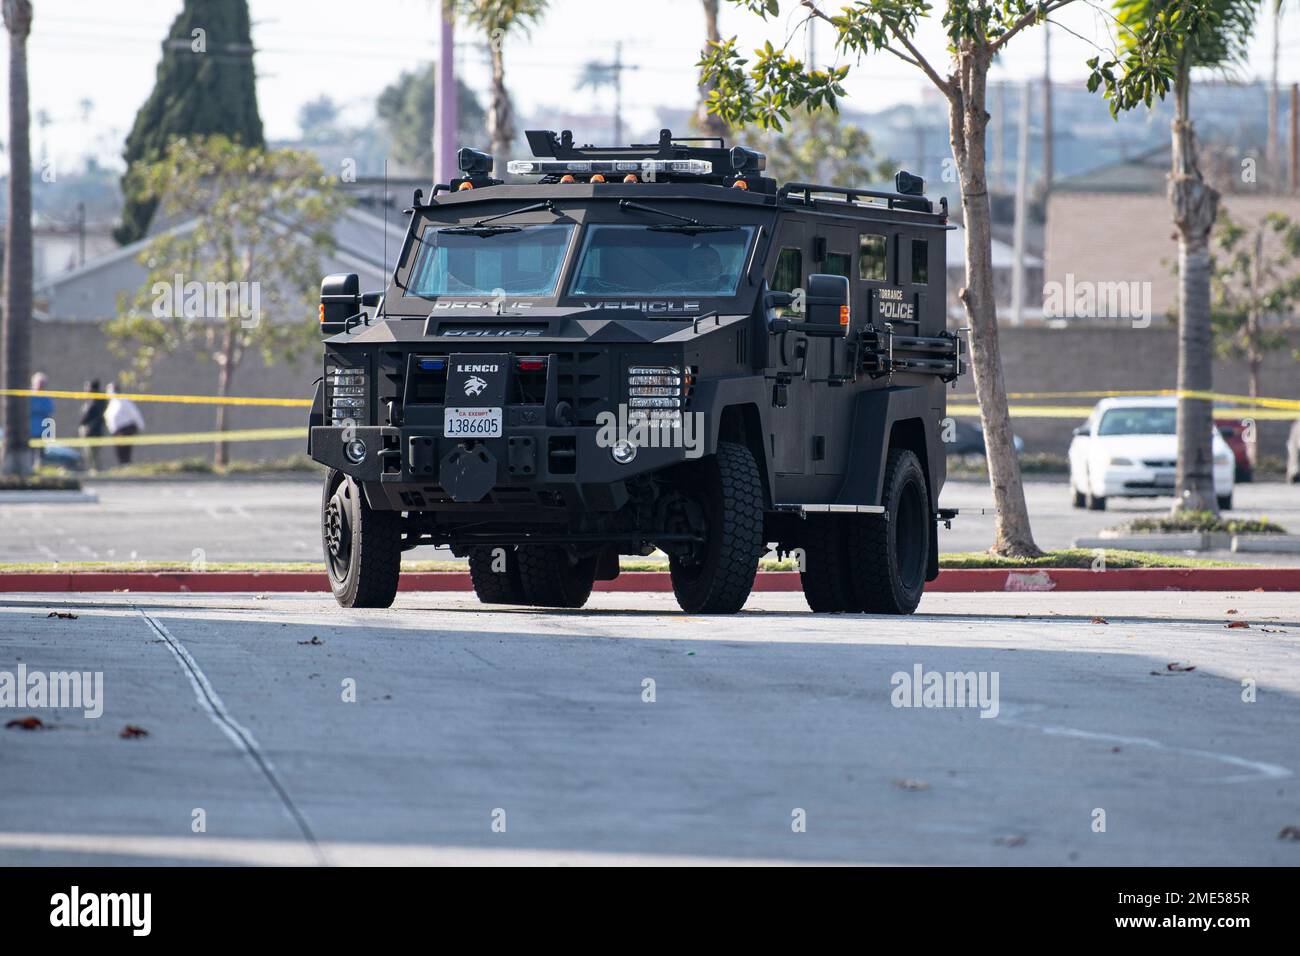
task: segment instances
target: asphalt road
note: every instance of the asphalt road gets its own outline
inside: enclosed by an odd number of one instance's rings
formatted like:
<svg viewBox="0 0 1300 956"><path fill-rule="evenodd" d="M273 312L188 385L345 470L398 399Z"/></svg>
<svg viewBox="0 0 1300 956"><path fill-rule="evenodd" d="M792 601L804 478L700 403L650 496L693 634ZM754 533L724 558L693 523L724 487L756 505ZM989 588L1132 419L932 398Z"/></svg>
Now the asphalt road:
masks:
<svg viewBox="0 0 1300 956"><path fill-rule="evenodd" d="M0 562L147 560L191 561L320 561L319 484L312 478L242 480L89 482L86 487L99 498L96 504L0 504ZM1043 548L1067 548L1076 537L1090 535L1139 514L1156 514L1168 509L1168 499L1116 501L1108 512L1087 512L1070 508L1066 485L1059 481L1030 481L1025 488L1037 541ZM991 492L985 482L948 482L940 504L963 509L950 530L939 532L942 551L982 551L991 544L993 524ZM1275 482L1238 486L1235 516L1267 516L1300 533L1300 487ZM1296 556L1249 555L1253 563L1297 564ZM448 552L422 549L407 554L408 559L426 560L449 556Z"/></svg>
<svg viewBox="0 0 1300 956"><path fill-rule="evenodd" d="M811 615L798 595L760 594L740 616L701 618L678 614L668 595L600 594L585 612L483 611L469 595L400 595L397 608L380 612L344 611L318 596L12 596L0 601L0 669L102 671L105 709L97 720L75 711L0 711L41 716L53 730L0 729L0 864L574 862L782 861L923 864L1300 864L1300 844L1278 834L1300 824L1300 606L1287 594L1035 594L928 595L914 619ZM998 685L983 707L894 707L894 674L975 671ZM1257 681L1257 700L1243 702L1244 678ZM149 732L133 740L118 736L128 723ZM355 703L343 700L347 681L355 681Z"/></svg>

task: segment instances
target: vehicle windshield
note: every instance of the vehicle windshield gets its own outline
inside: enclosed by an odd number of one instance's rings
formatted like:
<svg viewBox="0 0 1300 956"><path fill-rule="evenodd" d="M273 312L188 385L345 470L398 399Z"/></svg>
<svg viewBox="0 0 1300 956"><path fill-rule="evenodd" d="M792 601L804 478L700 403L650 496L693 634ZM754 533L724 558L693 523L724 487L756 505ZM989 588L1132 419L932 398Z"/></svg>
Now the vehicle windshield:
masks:
<svg viewBox="0 0 1300 956"><path fill-rule="evenodd" d="M663 295L732 296L736 292L754 230L753 226L739 226L722 231L691 232L654 230L644 225L594 225L588 227L580 259L570 292L574 295L592 296Z"/></svg>
<svg viewBox="0 0 1300 956"><path fill-rule="evenodd" d="M1176 408L1171 407L1138 407L1118 408L1107 411L1099 422L1098 436L1121 435L1174 435L1176 431Z"/></svg>
<svg viewBox="0 0 1300 956"><path fill-rule="evenodd" d="M412 296L488 296L499 294L518 296L549 296L554 294L574 226L570 224L526 225L508 231L483 230L478 232L438 231L446 227L432 226L425 228L405 293Z"/></svg>

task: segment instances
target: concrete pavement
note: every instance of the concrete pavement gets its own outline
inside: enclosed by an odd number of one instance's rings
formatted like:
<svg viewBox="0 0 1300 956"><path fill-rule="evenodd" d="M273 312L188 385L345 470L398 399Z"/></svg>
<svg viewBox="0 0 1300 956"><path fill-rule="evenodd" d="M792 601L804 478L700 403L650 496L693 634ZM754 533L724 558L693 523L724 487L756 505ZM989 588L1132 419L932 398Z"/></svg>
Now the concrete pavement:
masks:
<svg viewBox="0 0 1300 956"><path fill-rule="evenodd" d="M233 480L160 480L86 482L99 503L0 505L0 561L196 561L320 561L319 482L313 477L295 476ZM1036 539L1042 548L1068 548L1075 537L1091 534L1141 514L1158 514L1168 509L1168 499L1114 501L1108 512L1072 510L1064 481L1028 481L1026 493ZM940 530L940 548L945 552L985 550L992 542L992 498L986 481L950 481L946 486L940 504L963 509L950 530ZM1300 486L1261 482L1237 487L1235 515L1270 518L1300 534ZM1214 557L1288 566L1297 564L1296 555L1225 554ZM432 560L451 557L446 550L426 548L407 553L408 560Z"/></svg>
<svg viewBox="0 0 1300 956"><path fill-rule="evenodd" d="M103 671L106 708L98 720L70 711L0 711L6 720L33 712L57 727L43 731L0 730L0 863L387 862L627 862L758 861L958 864L1300 864L1300 843L1277 839L1285 826L1300 826L1300 611L1292 594L928 594L914 619L809 614L798 594L757 594L740 616L702 618L679 614L670 595L597 595L585 611L482 610L470 594L403 594L389 611L345 611L315 596L29 596L0 600L0 669ZM896 675L917 668L997 676L996 717L971 707L895 707ZM1257 700L1243 702L1243 678L1257 681ZM126 723L147 729L148 737L121 739ZM198 810L207 830L192 832Z"/></svg>

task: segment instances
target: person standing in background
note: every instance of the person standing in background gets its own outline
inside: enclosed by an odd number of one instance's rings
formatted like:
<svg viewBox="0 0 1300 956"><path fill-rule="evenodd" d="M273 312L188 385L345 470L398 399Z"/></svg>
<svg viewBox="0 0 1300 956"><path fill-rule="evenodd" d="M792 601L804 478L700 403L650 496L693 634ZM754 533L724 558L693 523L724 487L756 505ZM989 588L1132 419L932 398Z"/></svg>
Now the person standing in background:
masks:
<svg viewBox="0 0 1300 956"><path fill-rule="evenodd" d="M124 437L139 434L144 426L144 420L137 406L131 400L118 396L115 384L110 381L106 390L108 400L104 415L104 421L107 431L114 437ZM132 444L120 444L115 446L118 465L126 465L130 463L132 455Z"/></svg>
<svg viewBox="0 0 1300 956"><path fill-rule="evenodd" d="M79 424L79 435L84 438L102 438L106 432L105 413L109 402L101 395L83 402ZM85 449L84 455L86 466L93 474L99 467L99 446L91 445ZM90 393L101 393L101 384L97 379L86 383L84 390Z"/></svg>

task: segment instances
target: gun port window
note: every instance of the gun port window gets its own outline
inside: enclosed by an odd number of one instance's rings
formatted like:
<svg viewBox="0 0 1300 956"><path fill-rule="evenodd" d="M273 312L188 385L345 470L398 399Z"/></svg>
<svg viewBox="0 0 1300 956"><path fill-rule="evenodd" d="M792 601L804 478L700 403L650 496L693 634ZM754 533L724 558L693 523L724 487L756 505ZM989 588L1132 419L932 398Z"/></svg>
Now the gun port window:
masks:
<svg viewBox="0 0 1300 956"><path fill-rule="evenodd" d="M914 239L911 242L911 283L916 284L928 284L928 240Z"/></svg>
<svg viewBox="0 0 1300 956"><path fill-rule="evenodd" d="M868 234L860 236L859 269L859 279L870 281L885 281L887 274L886 270L887 258L887 245L885 237L881 235Z"/></svg>
<svg viewBox="0 0 1300 956"><path fill-rule="evenodd" d="M771 287L774 291L787 292L792 292L803 285L802 274L802 252L798 248L786 247L781 250L777 258Z"/></svg>
<svg viewBox="0 0 1300 956"><path fill-rule="evenodd" d="M831 252L826 254L823 264L823 273L851 278L851 255L844 253Z"/></svg>
<svg viewBox="0 0 1300 956"><path fill-rule="evenodd" d="M424 231L405 293L412 296L548 296L554 294L573 229L571 224L512 227L441 227L431 226Z"/></svg>
<svg viewBox="0 0 1300 956"><path fill-rule="evenodd" d="M587 296L668 295L731 296L736 292L754 227L694 227L669 224L660 227L597 225L589 226L570 294Z"/></svg>

